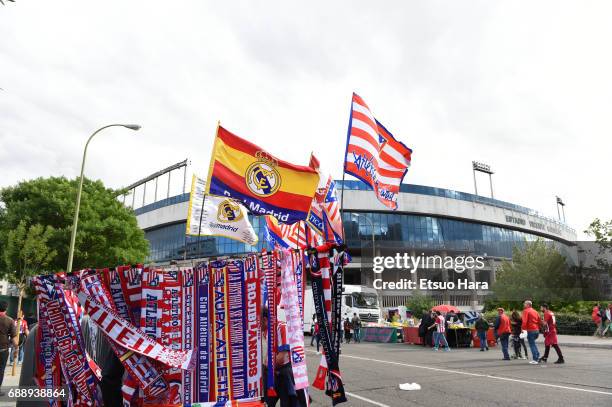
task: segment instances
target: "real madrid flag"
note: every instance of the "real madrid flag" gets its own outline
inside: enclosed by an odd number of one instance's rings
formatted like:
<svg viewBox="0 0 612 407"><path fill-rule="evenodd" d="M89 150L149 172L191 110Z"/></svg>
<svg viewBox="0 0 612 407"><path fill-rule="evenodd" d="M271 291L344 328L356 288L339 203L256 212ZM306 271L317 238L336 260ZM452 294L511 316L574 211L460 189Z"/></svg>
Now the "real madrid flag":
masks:
<svg viewBox="0 0 612 407"><path fill-rule="evenodd" d="M305 166L294 165L278 159L255 145L233 134L219 125L212 153L207 185L207 193L214 195L231 197L243 202L249 211L255 215L272 215L281 222L289 224L306 219L319 181L319 175L315 169Z"/></svg>
<svg viewBox="0 0 612 407"><path fill-rule="evenodd" d="M190 200L187 235L201 235L222 236L243 242L252 245L257 244L258 238L247 216L248 213L244 206L238 202L230 198L211 196L205 196L203 206L201 200Z"/></svg>

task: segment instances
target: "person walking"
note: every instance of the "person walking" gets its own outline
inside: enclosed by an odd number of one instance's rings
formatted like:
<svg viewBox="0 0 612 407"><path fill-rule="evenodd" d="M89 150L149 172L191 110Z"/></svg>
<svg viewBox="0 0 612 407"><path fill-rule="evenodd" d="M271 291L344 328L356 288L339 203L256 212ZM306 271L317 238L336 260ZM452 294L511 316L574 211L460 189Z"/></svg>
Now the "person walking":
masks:
<svg viewBox="0 0 612 407"><path fill-rule="evenodd" d="M514 351L513 359L528 359L528 353L524 338L520 338L522 321L520 314L517 310L513 310L512 312L510 321L512 333L512 339ZM521 347L524 351L525 355L524 358L521 353Z"/></svg>
<svg viewBox="0 0 612 407"><path fill-rule="evenodd" d="M556 320L553 312L549 308L547 304L541 304L541 310L544 314L544 320L543 329L544 327L545 349L544 356L540 357L540 362L546 363L548 358L549 353L551 346L555 349L558 359L555 364L564 364L564 358L558 344L556 324Z"/></svg>
<svg viewBox="0 0 612 407"><path fill-rule="evenodd" d="M532 301L526 300L524 303L524 309L522 315L522 323L521 330L527 333L527 338L532 355L533 360L528 363L532 364L538 364L540 356L536 343L536 340L539 335L539 330L541 323L541 318L539 314L532 306Z"/></svg>
<svg viewBox="0 0 612 407"><path fill-rule="evenodd" d="M601 336L601 334L603 330L602 319L600 315L600 311L601 307L600 303L598 303L593 307L592 314L592 319L596 326L596 331L595 331L593 336L598 337L596 336Z"/></svg>
<svg viewBox="0 0 612 407"><path fill-rule="evenodd" d="M440 311L436 311L435 314L434 324L429 328L434 328L434 326L436 330L434 333L434 346L433 350L436 351L438 350L440 344L443 344L445 348L445 351L450 351L450 349L446 337L446 323L445 318L441 315Z"/></svg>
<svg viewBox="0 0 612 407"><path fill-rule="evenodd" d="M17 348L18 344L18 331L14 320L5 314L9 304L5 301L0 301L0 396L4 396L5 394L1 389L2 384L9 354L9 347Z"/></svg>
<svg viewBox="0 0 612 407"><path fill-rule="evenodd" d="M356 343L360 343L360 339L361 321L357 313L354 313L353 317L351 322L352 322L354 334L354 342Z"/></svg>
<svg viewBox="0 0 612 407"><path fill-rule="evenodd" d="M497 329L497 335L500 339L503 356L503 360L511 360L508 352L509 339L511 332L511 326L509 317L505 313L503 308L498 308L499 322Z"/></svg>
<svg viewBox="0 0 612 407"><path fill-rule="evenodd" d="M13 364L14 358L17 353L17 360L18 364L22 364L24 355L24 344L26 339L29 334L29 328L28 324L24 318L23 312L21 310L16 321L15 319L15 323L18 334L18 344L16 349L11 348L9 352L9 364Z"/></svg>
<svg viewBox="0 0 612 407"><path fill-rule="evenodd" d="M485 319L483 314L481 313L478 319L475 323L475 327L480 343L480 351L490 350L489 349L487 341L487 333L489 329L489 322Z"/></svg>
<svg viewBox="0 0 612 407"><path fill-rule="evenodd" d="M317 322L316 318L316 314L313 314L311 324L310 330L311 336L311 340L310 345L312 348L315 338L315 329Z"/></svg>
<svg viewBox="0 0 612 407"><path fill-rule="evenodd" d="M605 320L605 324L601 324L605 327L604 328L601 334L602 337L606 337L606 336L609 331L612 335L612 330L609 329L612 325L612 303L608 303L608 305L604 313L606 318Z"/></svg>
<svg viewBox="0 0 612 407"><path fill-rule="evenodd" d="M346 319L344 322L344 332L346 343L349 344L351 340L351 335L352 325L348 317L346 317Z"/></svg>

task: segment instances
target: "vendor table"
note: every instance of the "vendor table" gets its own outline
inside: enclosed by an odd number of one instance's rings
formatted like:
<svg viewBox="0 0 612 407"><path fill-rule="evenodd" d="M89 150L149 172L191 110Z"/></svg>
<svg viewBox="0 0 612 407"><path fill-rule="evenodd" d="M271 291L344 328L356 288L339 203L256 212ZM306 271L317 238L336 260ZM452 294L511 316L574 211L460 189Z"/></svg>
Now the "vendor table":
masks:
<svg viewBox="0 0 612 407"><path fill-rule="evenodd" d="M397 343L397 328L393 327L362 327L361 330L362 340L368 342Z"/></svg>
<svg viewBox="0 0 612 407"><path fill-rule="evenodd" d="M472 340L472 334L470 328L450 328L446 330L446 335L449 347L470 347Z"/></svg>
<svg viewBox="0 0 612 407"><path fill-rule="evenodd" d="M403 327L403 331L404 343L422 345L423 343L423 338L419 337L419 328L417 327Z"/></svg>

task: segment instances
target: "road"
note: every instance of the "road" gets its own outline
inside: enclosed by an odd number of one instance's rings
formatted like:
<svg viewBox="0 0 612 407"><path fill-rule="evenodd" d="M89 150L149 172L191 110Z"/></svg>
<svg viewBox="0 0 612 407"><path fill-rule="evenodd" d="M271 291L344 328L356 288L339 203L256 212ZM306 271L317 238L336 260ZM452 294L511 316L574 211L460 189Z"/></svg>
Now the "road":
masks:
<svg viewBox="0 0 612 407"><path fill-rule="evenodd" d="M612 350L601 349L569 348L563 349L566 365L530 365L524 360L503 361L500 348L496 347L487 352L481 352L476 349L454 349L450 352L434 351L417 346L401 344L362 343L358 344L343 344L340 366L349 400L344 406L368 407L423 406L527 406L539 407L564 405L612 407ZM314 378L320 357L307 345L307 357L310 379ZM318 390L312 390L313 406L331 406L330 399ZM417 391L403 391L399 389L399 383L416 382L423 388ZM552 349L551 362L556 361L556 355Z"/></svg>

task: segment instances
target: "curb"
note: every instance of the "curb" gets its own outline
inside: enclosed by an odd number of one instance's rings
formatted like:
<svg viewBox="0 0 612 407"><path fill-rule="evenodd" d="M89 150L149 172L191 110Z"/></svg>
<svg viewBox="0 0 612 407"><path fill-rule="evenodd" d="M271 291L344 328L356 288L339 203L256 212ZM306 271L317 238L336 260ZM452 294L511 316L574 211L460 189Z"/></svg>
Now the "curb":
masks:
<svg viewBox="0 0 612 407"><path fill-rule="evenodd" d="M581 348L602 349L608 349L612 350L612 343L603 343L599 344L595 343L565 343L559 342L559 345L564 347L577 348Z"/></svg>

